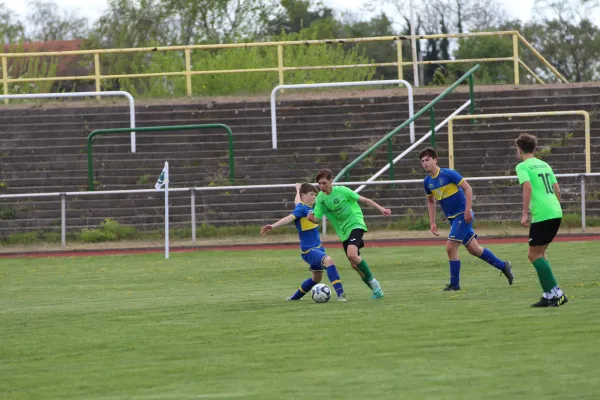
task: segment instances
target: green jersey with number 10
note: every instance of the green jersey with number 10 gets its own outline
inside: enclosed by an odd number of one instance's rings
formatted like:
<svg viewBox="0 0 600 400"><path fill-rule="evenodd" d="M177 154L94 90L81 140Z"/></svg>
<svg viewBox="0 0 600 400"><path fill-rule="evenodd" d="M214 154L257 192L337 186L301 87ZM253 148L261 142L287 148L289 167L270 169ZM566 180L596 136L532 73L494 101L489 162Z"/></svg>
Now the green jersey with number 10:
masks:
<svg viewBox="0 0 600 400"><path fill-rule="evenodd" d="M547 163L539 159L532 157L524 161L517 165L516 171L520 185L530 181L532 188L532 195L530 205L530 209L532 216L532 223L534 223L556 218L562 218L562 212L560 203L554 192L553 186L557 181L552 169Z"/></svg>

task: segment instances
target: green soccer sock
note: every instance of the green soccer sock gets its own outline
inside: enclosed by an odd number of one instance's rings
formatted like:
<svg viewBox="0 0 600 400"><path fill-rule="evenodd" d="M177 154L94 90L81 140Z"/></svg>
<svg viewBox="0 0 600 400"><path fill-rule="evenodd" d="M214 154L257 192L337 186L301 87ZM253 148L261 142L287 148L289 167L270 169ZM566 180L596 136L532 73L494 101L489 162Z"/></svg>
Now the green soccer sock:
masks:
<svg viewBox="0 0 600 400"><path fill-rule="evenodd" d="M542 257L537 259L532 263L536 270L541 285L544 292L550 292L557 284L550 265L548 261Z"/></svg>
<svg viewBox="0 0 600 400"><path fill-rule="evenodd" d="M364 259L358 264L358 268L364 275L364 277L362 277L363 282L370 288L371 287L369 283L372 279L373 281L373 276L365 260Z"/></svg>

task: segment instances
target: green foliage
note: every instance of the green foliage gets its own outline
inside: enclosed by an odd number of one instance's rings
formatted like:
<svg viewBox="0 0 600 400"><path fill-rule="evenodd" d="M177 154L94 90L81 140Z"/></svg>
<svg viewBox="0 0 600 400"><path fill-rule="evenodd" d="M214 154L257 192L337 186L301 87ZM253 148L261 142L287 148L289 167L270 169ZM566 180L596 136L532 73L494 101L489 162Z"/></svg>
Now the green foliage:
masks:
<svg viewBox="0 0 600 400"><path fill-rule="evenodd" d="M12 207L2 207L4 208L0 208L0 220L12 220L17 218L16 208Z"/></svg>
<svg viewBox="0 0 600 400"><path fill-rule="evenodd" d="M86 228L81 231L78 237L80 241L88 243L125 240L134 238L136 233L136 229L132 227L126 227L111 219L105 219L101 224L101 229L90 229Z"/></svg>
<svg viewBox="0 0 600 400"><path fill-rule="evenodd" d="M274 68L278 66L277 47L254 47L212 50L196 50L191 53L192 71L218 71L244 69ZM240 73L218 73L194 75L192 79L192 91L194 95L207 96L246 93L266 93L279 83L278 74L274 72L244 72ZM354 47L347 49L341 44L324 44L320 45L285 47L283 55L285 67L366 64L371 61L365 54L364 50ZM137 78L123 79L118 82L119 87L139 97L169 97L186 95L186 77L171 76L151 78ZM132 60L128 66L117 63L113 73L124 73L120 68L125 68L128 73L146 73L179 72L185 71L185 57L183 52L170 51L154 53L147 57ZM310 70L290 71L285 73L285 82L290 83L355 81L373 79L376 67L362 68ZM287 41L316 39L316 33L308 30L295 34L283 34L276 40Z"/></svg>
<svg viewBox="0 0 600 400"><path fill-rule="evenodd" d="M5 239L4 243L8 245L15 245L32 244L41 242L40 232L26 232L24 233L14 233L10 235Z"/></svg>
<svg viewBox="0 0 600 400"><path fill-rule="evenodd" d="M137 183L140 184L147 184L151 181L150 180L151 175L147 173L141 176L140 176Z"/></svg>
<svg viewBox="0 0 600 400"><path fill-rule="evenodd" d="M428 84L435 86L443 86L447 84L446 80L446 76L445 76L443 71L442 68L437 68L434 73L431 82Z"/></svg>
<svg viewBox="0 0 600 400"><path fill-rule="evenodd" d="M488 37L479 37L459 39L459 47L454 53L454 59L461 59L494 58L512 57L513 53L512 40L510 36L492 36ZM513 83L513 65L509 62L487 62L481 64L481 69L477 72L476 81L479 84L506 83ZM472 66L464 64L449 64L447 67L450 73L458 77Z"/></svg>
<svg viewBox="0 0 600 400"><path fill-rule="evenodd" d="M28 79L56 77L58 62L56 57L29 57L25 58L8 58L8 75L12 78ZM45 93L51 92L54 85L53 81L37 82L13 83L9 85L9 94L22 94ZM9 44L8 53L24 53L24 41L22 38L19 42ZM0 47L0 53L4 53L4 47Z"/></svg>

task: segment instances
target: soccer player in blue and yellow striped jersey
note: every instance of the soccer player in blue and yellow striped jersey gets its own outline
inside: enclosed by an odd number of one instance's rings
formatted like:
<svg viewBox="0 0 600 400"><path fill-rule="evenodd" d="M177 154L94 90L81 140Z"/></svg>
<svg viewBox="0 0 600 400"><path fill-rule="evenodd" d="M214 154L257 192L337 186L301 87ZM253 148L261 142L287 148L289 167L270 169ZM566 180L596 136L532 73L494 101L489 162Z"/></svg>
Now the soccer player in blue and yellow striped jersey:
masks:
<svg viewBox="0 0 600 400"><path fill-rule="evenodd" d="M427 148L420 151L419 158L423 167L428 174L424 180L424 188L428 201L428 209L431 231L434 235L439 236L435 220L436 208L436 200L439 202L451 226L450 233L446 245L450 266L450 283L443 291L453 291L460 290L460 263L458 248L462 244L466 247L469 253L485 261L502 272L508 280L508 284L512 285L514 278L512 271L512 265L510 261L503 261L494 255L491 251L480 246L476 240L477 236L473 228L474 214L471 208L472 202L472 188L468 183L457 171L438 167L438 158L436 150L432 148Z"/></svg>
<svg viewBox="0 0 600 400"><path fill-rule="evenodd" d="M325 248L322 245L318 229L318 224L313 223L307 218L309 213L313 211L312 206L314 205L317 193L316 189L311 183L296 184L297 193L295 200L295 207L291 214L281 219L273 224L266 225L262 227L260 233L264 236L272 230L281 226L294 222L299 235L302 259L309 264L309 271L311 271L312 277L304 280L297 291L290 297L286 300L299 300L318 283L322 280L323 271L326 270L328 277L338 296L338 301L347 301L340 278L332 258L326 254Z"/></svg>

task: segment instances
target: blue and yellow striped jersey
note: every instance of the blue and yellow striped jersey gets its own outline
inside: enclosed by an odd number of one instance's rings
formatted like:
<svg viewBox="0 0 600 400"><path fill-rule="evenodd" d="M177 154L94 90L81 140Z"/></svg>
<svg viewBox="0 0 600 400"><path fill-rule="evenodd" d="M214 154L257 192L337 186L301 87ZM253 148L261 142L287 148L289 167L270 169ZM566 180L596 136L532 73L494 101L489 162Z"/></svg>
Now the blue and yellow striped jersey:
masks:
<svg viewBox="0 0 600 400"><path fill-rule="evenodd" d="M320 236L319 234L318 225L308 220L307 217L312 208L301 202L297 204L292 213L295 218L295 225L298 231L301 249L304 252L317 247L321 246Z"/></svg>
<svg viewBox="0 0 600 400"><path fill-rule="evenodd" d="M453 218L465 212L466 200L464 192L459 186L464 180L462 176L455 170L440 168L435 176L427 175L424 179L424 189L427 196L433 196L440 204L447 218Z"/></svg>

